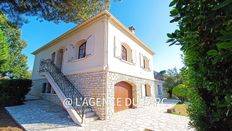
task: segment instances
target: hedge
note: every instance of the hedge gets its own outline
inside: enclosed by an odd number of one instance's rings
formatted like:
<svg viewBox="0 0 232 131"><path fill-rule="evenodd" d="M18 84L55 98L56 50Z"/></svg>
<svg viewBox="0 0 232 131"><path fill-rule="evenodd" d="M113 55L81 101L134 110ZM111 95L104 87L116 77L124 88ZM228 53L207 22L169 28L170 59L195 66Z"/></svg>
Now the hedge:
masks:
<svg viewBox="0 0 232 131"><path fill-rule="evenodd" d="M0 105L3 106L10 106L15 105L22 104L25 99L25 95L30 91L30 88L32 84L32 81L27 79L15 79L11 80L0 80Z"/></svg>
<svg viewBox="0 0 232 131"><path fill-rule="evenodd" d="M191 90L190 100L192 105L188 108L190 119L190 125L195 128L196 131L232 131L232 54L232 0L172 0L169 6L173 8L169 15L174 18L169 22L177 22L179 27L172 33L168 34L170 45L180 45L183 52L183 59L188 71L187 76L187 85Z"/></svg>

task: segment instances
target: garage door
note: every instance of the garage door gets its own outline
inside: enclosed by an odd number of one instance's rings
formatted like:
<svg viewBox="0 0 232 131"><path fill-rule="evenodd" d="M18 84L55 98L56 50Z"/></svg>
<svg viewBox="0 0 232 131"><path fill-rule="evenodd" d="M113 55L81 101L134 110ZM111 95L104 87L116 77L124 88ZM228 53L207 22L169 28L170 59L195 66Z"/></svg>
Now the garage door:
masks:
<svg viewBox="0 0 232 131"><path fill-rule="evenodd" d="M114 88L114 96L115 94L114 99L115 97L114 104L114 111L116 112L124 110L132 107L132 86L129 84L125 82L120 82L116 84Z"/></svg>

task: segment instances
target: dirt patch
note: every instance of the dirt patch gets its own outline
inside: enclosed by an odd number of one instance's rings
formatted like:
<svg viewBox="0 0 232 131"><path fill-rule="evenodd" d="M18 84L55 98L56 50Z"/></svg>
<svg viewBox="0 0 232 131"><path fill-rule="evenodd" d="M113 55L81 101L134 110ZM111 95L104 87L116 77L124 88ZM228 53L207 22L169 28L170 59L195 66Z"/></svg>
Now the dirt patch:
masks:
<svg viewBox="0 0 232 131"><path fill-rule="evenodd" d="M24 129L14 121L14 120L5 109L5 108L0 106L0 117L1 115L0 120L0 131L23 131Z"/></svg>

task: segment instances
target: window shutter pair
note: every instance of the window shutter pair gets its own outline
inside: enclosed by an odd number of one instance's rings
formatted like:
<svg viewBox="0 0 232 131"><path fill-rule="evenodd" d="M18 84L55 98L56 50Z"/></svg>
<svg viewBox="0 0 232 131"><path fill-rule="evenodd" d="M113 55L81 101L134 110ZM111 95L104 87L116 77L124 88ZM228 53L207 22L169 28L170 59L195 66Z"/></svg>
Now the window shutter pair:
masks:
<svg viewBox="0 0 232 131"><path fill-rule="evenodd" d="M115 35L114 40L114 56L120 59L121 59L122 55L122 43L121 45L122 42L118 39L117 38ZM137 50L131 49L131 56L128 57L131 57L131 62L134 64L136 64L136 58L137 60L136 51Z"/></svg>
<svg viewBox="0 0 232 131"><path fill-rule="evenodd" d="M70 44L67 46L67 53L64 54L68 56L64 56L66 57L68 61L71 61L77 58L78 54L77 53L79 49L76 48L78 47L74 46L76 45ZM94 52L95 41L95 37L96 36L92 35L91 36L87 38L86 49L86 56L92 55Z"/></svg>
<svg viewBox="0 0 232 131"><path fill-rule="evenodd" d="M86 49L86 56L88 56L94 54L95 41L95 37L96 36L92 35L91 36L87 38Z"/></svg>
<svg viewBox="0 0 232 131"><path fill-rule="evenodd" d="M148 66L148 70L151 70L152 68L152 64L153 64L151 60L152 59L148 59L145 64L144 57L140 52L140 67L143 68ZM145 67L145 65L146 65L146 66Z"/></svg>

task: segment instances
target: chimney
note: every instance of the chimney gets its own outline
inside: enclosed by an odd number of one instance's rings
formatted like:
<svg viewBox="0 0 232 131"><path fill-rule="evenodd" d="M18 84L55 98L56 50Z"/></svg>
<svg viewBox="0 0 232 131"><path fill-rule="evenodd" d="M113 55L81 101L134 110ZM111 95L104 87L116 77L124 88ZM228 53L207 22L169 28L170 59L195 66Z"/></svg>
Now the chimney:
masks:
<svg viewBox="0 0 232 131"><path fill-rule="evenodd" d="M135 28L132 26L130 26L129 29L134 35L135 33Z"/></svg>

